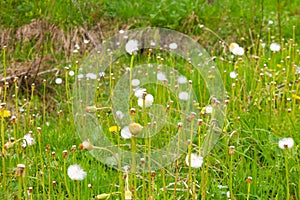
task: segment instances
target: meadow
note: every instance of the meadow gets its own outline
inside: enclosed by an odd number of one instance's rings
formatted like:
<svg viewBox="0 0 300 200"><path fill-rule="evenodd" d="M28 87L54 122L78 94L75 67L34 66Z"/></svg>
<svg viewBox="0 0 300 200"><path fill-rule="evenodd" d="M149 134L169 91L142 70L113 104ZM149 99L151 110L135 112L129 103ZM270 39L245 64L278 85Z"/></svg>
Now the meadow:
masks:
<svg viewBox="0 0 300 200"><path fill-rule="evenodd" d="M299 46L300 20L300 8L297 1L234 0L212 1L128 1L73 1L31 1L9 0L0 2L0 80L0 132L1 136L0 199L150 199L237 199L282 199L293 200L300 199L300 152L299 148L300 116L300 50ZM146 27L161 27L152 30Z"/></svg>

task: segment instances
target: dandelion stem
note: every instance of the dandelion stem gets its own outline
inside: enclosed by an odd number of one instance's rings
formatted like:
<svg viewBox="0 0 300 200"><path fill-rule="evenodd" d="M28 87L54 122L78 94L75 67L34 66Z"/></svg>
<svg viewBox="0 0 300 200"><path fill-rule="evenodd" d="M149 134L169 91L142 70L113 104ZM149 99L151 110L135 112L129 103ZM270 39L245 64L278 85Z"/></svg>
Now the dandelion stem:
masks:
<svg viewBox="0 0 300 200"><path fill-rule="evenodd" d="M73 199L72 194L71 194L67 180L67 171L66 162L66 158L64 158L64 179L65 185L67 192L68 195L71 200Z"/></svg>
<svg viewBox="0 0 300 200"><path fill-rule="evenodd" d="M251 184L249 181L248 183L247 196L247 200L251 199L250 198L250 194Z"/></svg>
<svg viewBox="0 0 300 200"><path fill-rule="evenodd" d="M285 153L285 161L286 177L286 185L287 183L286 188L286 194L287 192L286 200L289 200L290 198L289 182L289 174L288 159L288 151L286 148Z"/></svg>

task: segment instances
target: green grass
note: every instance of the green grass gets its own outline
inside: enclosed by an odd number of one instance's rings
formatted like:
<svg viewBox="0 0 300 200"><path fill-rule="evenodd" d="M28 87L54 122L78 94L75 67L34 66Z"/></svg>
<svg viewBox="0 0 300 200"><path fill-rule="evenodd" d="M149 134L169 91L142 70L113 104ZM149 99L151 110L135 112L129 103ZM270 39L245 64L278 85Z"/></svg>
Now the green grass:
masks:
<svg viewBox="0 0 300 200"><path fill-rule="evenodd" d="M199 152L198 142L203 140L208 128L205 122L209 122L210 116L201 112L209 103L210 97L203 84L203 80L197 72L191 73L192 68L187 61L172 55L157 51L165 58L164 64L180 72L193 82L192 86L198 99L198 103L194 108L196 112L196 118L202 118L204 122L200 127L193 144L178 160L154 173L136 169L138 176L119 171L100 162L103 157L96 149L91 152L78 148L84 140L90 139L93 146L101 145L101 138L96 134L92 123L75 120L73 104L76 97L75 77L81 73L79 69L89 51L85 50L80 54L71 53L70 57L65 57L66 53L55 51L55 43L48 34L42 46L34 46L37 42L36 38L28 42L12 40L14 45L0 51L2 77L6 77L7 69L16 62L23 63L34 60L36 56L52 55L57 60L45 63L59 69L60 73L55 76L20 77L19 81L8 80L8 85L2 84L0 91L1 102L7 103L0 113L1 135L0 199L92 199L101 194L111 194L106 199L123 199L128 188L137 199L227 199L226 194L230 190L231 199L300 199L299 131L300 107L299 74L300 60L299 45L299 18L297 1L281 2L279 6L276 1L215 1L211 3L204 1L184 1L180 3L168 0L153 3L149 1L102 1L93 1L6 1L0 3L0 21L2 28L11 27L15 30L37 18L56 24L68 33L78 25L91 29L99 22L104 23L106 37L122 28L157 26L169 28L185 33L198 40L215 59L215 64L220 72L226 91L227 99L225 123L216 145L209 154L204 157L203 165L196 169L186 166L185 157L188 152ZM99 110L94 113L89 113L90 119L98 119L105 135L122 150L136 151L129 146L120 147L125 144L136 145L137 151L145 151L149 148L157 149L167 144L171 136L176 134L178 122L184 119L178 112L179 104L175 93L166 86L154 84L145 85L147 92L154 96L154 102L164 108L173 100L172 111L166 111L165 119L172 125L164 126L159 134L152 138L150 146L148 140L138 139L136 141L120 139L120 131L113 133L109 132L109 127L117 124L110 109ZM111 92L126 71L126 67L134 68L143 63L158 63L156 55L148 52L133 57L128 55L121 57L99 82L94 103L99 108L112 106ZM88 175L81 181L72 181L64 171L72 164L79 164ZM150 119L146 114L148 108L138 110L137 99L132 95L130 108L135 107L138 113L130 119L145 126ZM236 42L245 49L245 56L233 56L228 47L231 42ZM296 143L291 149L283 150L278 147L279 140L285 137L292 137ZM34 144L22 149L23 136L33 130ZM17 167L20 163L25 164L25 176L16 176ZM279 52L272 53L269 47L274 41L282 45ZM15 123L8 117L3 116L6 109L17 118ZM234 71L239 74L236 79L232 79L229 74ZM63 78L63 84L54 84L57 77ZM230 146L235 146L234 154L229 154ZM75 76L67 75L70 70L75 71ZM28 194L29 187L33 187L33 194ZM63 156L63 150L67 150L67 156ZM75 106L82 105L77 100ZM41 126L41 134L36 130ZM280 24L277 18L280 13ZM247 180L250 175L253 181ZM261 43L266 43L263 49Z"/></svg>

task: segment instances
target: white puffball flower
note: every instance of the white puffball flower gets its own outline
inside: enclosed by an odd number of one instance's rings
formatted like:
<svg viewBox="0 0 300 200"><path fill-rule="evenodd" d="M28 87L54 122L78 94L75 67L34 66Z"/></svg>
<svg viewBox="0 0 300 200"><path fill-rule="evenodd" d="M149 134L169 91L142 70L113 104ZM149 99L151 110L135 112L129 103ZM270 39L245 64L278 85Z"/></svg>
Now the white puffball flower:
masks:
<svg viewBox="0 0 300 200"><path fill-rule="evenodd" d="M193 168L200 168L202 166L203 162L203 157L199 156L195 154L191 153L190 157L189 155L187 155L185 160L187 165Z"/></svg>
<svg viewBox="0 0 300 200"><path fill-rule="evenodd" d="M272 43L270 46L270 50L274 52L276 52L280 50L281 48L280 44L276 43Z"/></svg>
<svg viewBox="0 0 300 200"><path fill-rule="evenodd" d="M164 72L161 72L157 73L157 79L161 81L166 81L167 80L166 76Z"/></svg>
<svg viewBox="0 0 300 200"><path fill-rule="evenodd" d="M74 76L75 74L75 72L71 70L71 72L70 70L68 74L70 75L68 76Z"/></svg>
<svg viewBox="0 0 300 200"><path fill-rule="evenodd" d="M121 137L125 139L129 139L133 136L132 135L130 131L128 126L126 126L122 128L121 131Z"/></svg>
<svg viewBox="0 0 300 200"><path fill-rule="evenodd" d="M144 98L139 98L138 101L138 105L141 107L143 107L144 100L145 102L145 107L149 107L153 104L154 100L154 98L151 94L147 94L145 97L145 100L142 99Z"/></svg>
<svg viewBox="0 0 300 200"><path fill-rule="evenodd" d="M189 99L189 95L188 92L180 92L178 96L178 97L180 100L184 100L185 101Z"/></svg>
<svg viewBox="0 0 300 200"><path fill-rule="evenodd" d="M79 181L83 180L86 177L87 173L79 166L81 165L76 164L74 165L70 165L68 168L67 173L70 179L75 180L79 180Z"/></svg>
<svg viewBox="0 0 300 200"><path fill-rule="evenodd" d="M125 49L127 52L128 53L131 55L138 50L138 41L136 40L130 40L126 43L125 48Z"/></svg>
<svg viewBox="0 0 300 200"><path fill-rule="evenodd" d="M140 85L140 80L136 79L133 79L131 82L132 86L134 86L135 87Z"/></svg>
<svg viewBox="0 0 300 200"><path fill-rule="evenodd" d="M86 78L89 78L94 80L97 79L97 75L93 73L87 73L86 76Z"/></svg>
<svg viewBox="0 0 300 200"><path fill-rule="evenodd" d="M79 74L77 77L79 80L83 78L85 76L83 74Z"/></svg>
<svg viewBox="0 0 300 200"><path fill-rule="evenodd" d="M209 105L205 107L205 111L207 114L211 114L213 110L212 106L210 105Z"/></svg>
<svg viewBox="0 0 300 200"><path fill-rule="evenodd" d="M170 43L169 46L169 48L173 50L177 49L178 45L175 43Z"/></svg>
<svg viewBox="0 0 300 200"><path fill-rule="evenodd" d="M274 24L273 20L269 20L268 23L270 25Z"/></svg>
<svg viewBox="0 0 300 200"><path fill-rule="evenodd" d="M27 145L30 146L34 144L35 142L35 141L31 134L30 133L25 135L24 134L23 140L24 138L23 145L25 148Z"/></svg>
<svg viewBox="0 0 300 200"><path fill-rule="evenodd" d="M187 83L187 78L186 77L181 75L181 76L178 77L178 82L179 84L183 84Z"/></svg>
<svg viewBox="0 0 300 200"><path fill-rule="evenodd" d="M238 74L237 73L233 71L234 72L230 72L230 78L235 79L237 78Z"/></svg>
<svg viewBox="0 0 300 200"><path fill-rule="evenodd" d="M134 95L138 98L142 98L143 97L143 93L147 91L146 90L145 88L138 88L134 90L135 94Z"/></svg>
<svg viewBox="0 0 300 200"><path fill-rule="evenodd" d="M229 45L229 49L232 53L232 50L240 46L236 43L232 43Z"/></svg>
<svg viewBox="0 0 300 200"><path fill-rule="evenodd" d="M232 49L232 53L235 55L241 56L244 55L244 48L240 47L235 47L237 48Z"/></svg>
<svg viewBox="0 0 300 200"><path fill-rule="evenodd" d="M294 142L293 138L285 138L281 139L278 143L279 148L284 149L289 149L293 147L294 146Z"/></svg>
<svg viewBox="0 0 300 200"><path fill-rule="evenodd" d="M60 84L62 84L62 78L56 78L55 83L59 85Z"/></svg>

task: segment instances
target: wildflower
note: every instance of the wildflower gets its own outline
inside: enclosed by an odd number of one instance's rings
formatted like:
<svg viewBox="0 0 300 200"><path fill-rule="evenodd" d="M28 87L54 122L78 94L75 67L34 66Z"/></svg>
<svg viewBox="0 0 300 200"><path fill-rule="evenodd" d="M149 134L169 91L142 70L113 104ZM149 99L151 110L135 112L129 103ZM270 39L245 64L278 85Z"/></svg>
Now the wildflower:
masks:
<svg viewBox="0 0 300 200"><path fill-rule="evenodd" d="M68 74L70 75L68 76L74 76L75 74L75 72L71 70L71 72L70 70Z"/></svg>
<svg viewBox="0 0 300 200"><path fill-rule="evenodd" d="M97 107L95 106L87 106L85 109L86 112L96 112L97 111Z"/></svg>
<svg viewBox="0 0 300 200"><path fill-rule="evenodd" d="M11 116L11 115L10 111L9 111L4 108L5 109L1 109L0 112L0 117L2 117L6 118Z"/></svg>
<svg viewBox="0 0 300 200"><path fill-rule="evenodd" d="M93 79L91 80L96 80L97 79L97 75L93 73L87 73L86 76L86 78Z"/></svg>
<svg viewBox="0 0 300 200"><path fill-rule="evenodd" d="M125 139L128 139L132 137L132 135L130 131L128 126L126 126L122 128L121 131L121 137Z"/></svg>
<svg viewBox="0 0 300 200"><path fill-rule="evenodd" d="M233 71L234 72L230 72L230 78L234 79L237 78L238 74L237 73Z"/></svg>
<svg viewBox="0 0 300 200"><path fill-rule="evenodd" d="M164 72L160 72L158 73L157 74L157 79L161 81L167 81L167 78Z"/></svg>
<svg viewBox="0 0 300 200"><path fill-rule="evenodd" d="M296 95L297 94L292 94L292 98L297 99L295 100L300 100L300 96Z"/></svg>
<svg viewBox="0 0 300 200"><path fill-rule="evenodd" d="M189 99L189 95L188 92L180 92L178 96L178 97L180 100L184 100L185 101Z"/></svg>
<svg viewBox="0 0 300 200"><path fill-rule="evenodd" d="M133 79L131 82L132 86L134 86L135 87L140 85L140 80L136 79Z"/></svg>
<svg viewBox="0 0 300 200"><path fill-rule="evenodd" d="M237 47L233 49L232 52L235 56L236 55L240 56L244 55L244 48L240 47Z"/></svg>
<svg viewBox="0 0 300 200"><path fill-rule="evenodd" d="M74 180L78 180L80 181L84 179L87 174L86 173L80 166L81 165L76 164L74 165L72 165L68 167L68 169L67 173L70 178L70 179Z"/></svg>
<svg viewBox="0 0 300 200"><path fill-rule="evenodd" d="M281 48L280 44L276 43L272 43L270 46L270 50L274 52L276 52L280 50Z"/></svg>
<svg viewBox="0 0 300 200"><path fill-rule="evenodd" d="M268 23L270 25L272 25L274 23L273 20L269 20Z"/></svg>
<svg viewBox="0 0 300 200"><path fill-rule="evenodd" d="M31 194L33 193L33 187L29 187L28 189L28 193Z"/></svg>
<svg viewBox="0 0 300 200"><path fill-rule="evenodd" d="M110 127L109 128L109 132L116 132L120 131L120 127L118 126L112 126Z"/></svg>
<svg viewBox="0 0 300 200"><path fill-rule="evenodd" d="M246 180L247 182L251 184L253 180L251 176L248 176Z"/></svg>
<svg viewBox="0 0 300 200"><path fill-rule="evenodd" d="M92 150L93 149L93 145L91 144L89 140L85 140L87 141L83 141L79 146L80 149L85 150Z"/></svg>
<svg viewBox="0 0 300 200"><path fill-rule="evenodd" d="M139 88L135 90L135 96L138 98L142 98L144 93L146 92L146 89L144 88Z"/></svg>
<svg viewBox="0 0 300 200"><path fill-rule="evenodd" d="M240 46L236 43L231 43L229 46L229 50L231 51L235 48L239 47Z"/></svg>
<svg viewBox="0 0 300 200"><path fill-rule="evenodd" d="M23 164L19 164L17 165L16 176L26 177L25 176L25 165Z"/></svg>
<svg viewBox="0 0 300 200"><path fill-rule="evenodd" d="M229 154L232 155L234 154L235 146L230 146L229 149Z"/></svg>
<svg viewBox="0 0 300 200"><path fill-rule="evenodd" d="M62 84L62 79L60 78L56 78L55 83L59 85L60 84Z"/></svg>
<svg viewBox="0 0 300 200"><path fill-rule="evenodd" d="M209 105L205 107L205 113L207 114L211 114L213 110L212 106L210 105Z"/></svg>
<svg viewBox="0 0 300 200"><path fill-rule="evenodd" d="M149 107L153 104L154 98L151 94L146 94L146 96L145 96L143 100L143 98L139 98L138 100L138 104L140 107L144 107L143 106L145 102L145 107Z"/></svg>
<svg viewBox="0 0 300 200"><path fill-rule="evenodd" d="M293 147L294 143L294 142L293 138L285 138L281 139L278 143L279 148L284 149L289 149Z"/></svg>
<svg viewBox="0 0 300 200"><path fill-rule="evenodd" d="M130 40L126 43L125 48L125 49L127 52L128 53L131 55L137 51L138 49L138 41L136 40Z"/></svg>
<svg viewBox="0 0 300 200"><path fill-rule="evenodd" d="M179 84L183 84L187 83L187 78L184 76L179 76L178 78L178 82Z"/></svg>
<svg viewBox="0 0 300 200"><path fill-rule="evenodd" d="M237 43L231 43L229 46L229 50L235 55L241 56L244 55L244 48L240 47Z"/></svg>
<svg viewBox="0 0 300 200"><path fill-rule="evenodd" d="M12 147L14 144L14 142L8 141L8 142L4 144L4 149L8 149Z"/></svg>
<svg viewBox="0 0 300 200"><path fill-rule="evenodd" d="M143 125L142 127L139 123L131 123L131 125L130 123L128 127L129 129L129 130L132 135L137 135L140 131L141 133L142 128L143 130Z"/></svg>
<svg viewBox="0 0 300 200"><path fill-rule="evenodd" d="M28 144L30 146L34 144L35 142L34 138L33 138L31 133L27 133L29 134L24 135L23 140L24 138L23 145L25 148Z"/></svg>
<svg viewBox="0 0 300 200"><path fill-rule="evenodd" d="M63 155L62 153L63 158L67 158L68 156L68 151L67 150L63 150Z"/></svg>
<svg viewBox="0 0 300 200"><path fill-rule="evenodd" d="M187 155L185 160L187 165L193 168L200 168L202 165L203 161L203 157L197 155L192 153L191 155Z"/></svg>
<svg viewBox="0 0 300 200"><path fill-rule="evenodd" d="M173 50L177 49L178 45L175 43L170 43L169 46L169 48Z"/></svg>

